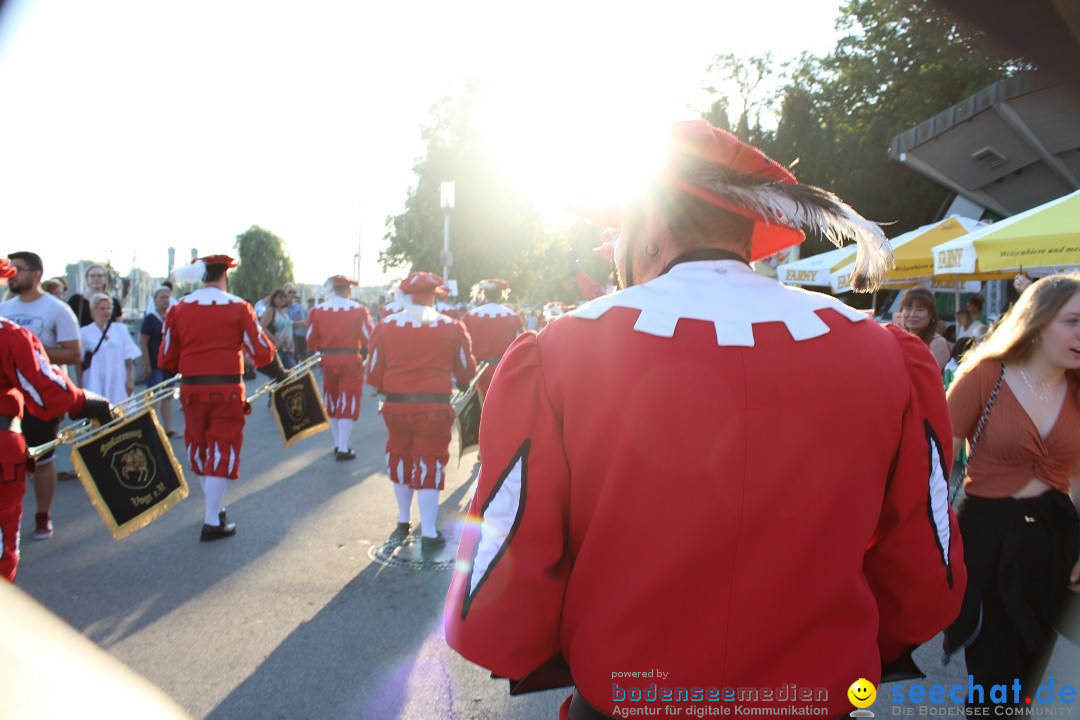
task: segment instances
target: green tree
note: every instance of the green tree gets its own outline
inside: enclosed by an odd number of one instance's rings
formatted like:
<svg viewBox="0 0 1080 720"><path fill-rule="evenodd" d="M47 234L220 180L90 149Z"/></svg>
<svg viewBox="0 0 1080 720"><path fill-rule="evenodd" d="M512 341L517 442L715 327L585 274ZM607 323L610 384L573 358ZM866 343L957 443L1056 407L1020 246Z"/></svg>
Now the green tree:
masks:
<svg viewBox="0 0 1080 720"><path fill-rule="evenodd" d="M836 26L842 34L833 51L821 59L806 53L790 67L777 65L767 56L741 59L729 54L717 56L706 72L711 90L722 86L721 80L735 81L744 109L734 133L759 147L782 164L792 166L800 181L824 187L837 193L867 218L892 223L886 230L890 237L934 220L949 192L887 156L891 138L1022 67L1019 63L1003 55L978 32L965 27L936 5L922 0L850 0L843 7ZM832 247L826 240L810 238L802 253L808 255ZM780 95L767 93L766 77L787 78ZM728 110L728 99L717 93L712 106ZM774 132L766 127L771 117L777 118Z"/></svg>
<svg viewBox="0 0 1080 720"><path fill-rule="evenodd" d="M832 53L821 60L805 57L785 92L773 155L782 163L799 159L799 179L833 189L868 218L895 223L887 230L891 236L934 220L948 194L947 190L887 157L891 138L1018 69L1018 63L1003 56L978 32L965 28L937 5L920 0L848 0L836 25L843 34Z"/></svg>
<svg viewBox="0 0 1080 720"><path fill-rule="evenodd" d="M511 283L515 300L523 300L537 293L547 292L543 273L537 272L537 261L558 240L544 234L541 213L504 174L472 118L473 106L483 98L484 88L476 81L468 81L462 98L444 97L433 105L429 122L421 127L421 135L426 144L426 153L413 165L417 183L408 190L403 213L387 218L387 247L378 255L383 270L406 266L414 271L443 272L444 213L440 205L441 182L455 182L455 206L451 212L450 244L453 261L451 274L463 296L476 281L488 277L501 277ZM566 257L561 258L560 266L566 268Z"/></svg>
<svg viewBox="0 0 1080 720"><path fill-rule="evenodd" d="M235 243L240 266L230 274L230 292L253 302L257 300L264 294L282 286L293 279L293 263L285 250L283 240L273 233L258 226L254 225L245 232L237 236Z"/></svg>
<svg viewBox="0 0 1080 720"><path fill-rule="evenodd" d="M702 88L713 97L710 107L702 117L715 126L728 130L744 141L759 146L772 140L773 133L768 127L776 123L768 121L775 115L779 95L787 69L787 64L777 65L770 52L760 56L741 57L731 53L723 53L715 56L706 70L706 80ZM739 112L738 119L733 128L728 115L732 109L732 99L725 88L729 88L737 95L736 106Z"/></svg>

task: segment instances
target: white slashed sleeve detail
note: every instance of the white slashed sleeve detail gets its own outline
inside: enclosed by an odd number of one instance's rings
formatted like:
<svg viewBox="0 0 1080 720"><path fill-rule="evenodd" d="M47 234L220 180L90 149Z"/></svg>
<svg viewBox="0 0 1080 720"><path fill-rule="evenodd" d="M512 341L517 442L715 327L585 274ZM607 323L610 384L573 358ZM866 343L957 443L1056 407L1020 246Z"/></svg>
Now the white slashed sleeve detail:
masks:
<svg viewBox="0 0 1080 720"><path fill-rule="evenodd" d="M519 519L522 500L524 456L519 455L501 485L492 497L483 512L480 530L480 537L473 563L468 591L470 595L474 595L480 582L487 574L493 563L501 553Z"/></svg>
<svg viewBox="0 0 1080 720"><path fill-rule="evenodd" d="M948 492L948 484L945 474L942 456L942 450L933 436L928 433L930 457L930 474L928 480L929 505L944 564L948 567L950 560L951 538Z"/></svg>
<svg viewBox="0 0 1080 720"><path fill-rule="evenodd" d="M16 374L20 387L26 394L30 396L39 407L43 407L43 401L41 395L32 384L19 369L16 369Z"/></svg>

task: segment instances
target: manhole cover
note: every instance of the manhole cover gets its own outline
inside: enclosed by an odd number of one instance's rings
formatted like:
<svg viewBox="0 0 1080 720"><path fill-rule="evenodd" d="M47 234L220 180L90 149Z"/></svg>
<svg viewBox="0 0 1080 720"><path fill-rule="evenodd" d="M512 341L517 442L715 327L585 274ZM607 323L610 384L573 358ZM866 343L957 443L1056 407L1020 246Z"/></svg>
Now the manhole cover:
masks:
<svg viewBox="0 0 1080 720"><path fill-rule="evenodd" d="M369 558L384 566L429 571L451 570L455 567L458 538L444 533L447 541L443 547L436 550L425 552L421 550L421 539L419 535L410 535L404 540L389 540L381 544L371 546L368 551Z"/></svg>

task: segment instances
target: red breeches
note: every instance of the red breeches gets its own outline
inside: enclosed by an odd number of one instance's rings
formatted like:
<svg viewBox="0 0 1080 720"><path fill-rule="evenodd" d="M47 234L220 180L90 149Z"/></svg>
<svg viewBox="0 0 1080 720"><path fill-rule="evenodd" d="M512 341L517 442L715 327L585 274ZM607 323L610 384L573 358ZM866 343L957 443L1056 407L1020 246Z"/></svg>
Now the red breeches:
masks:
<svg viewBox="0 0 1080 720"><path fill-rule="evenodd" d="M445 467L449 459L449 447L453 422L453 412L449 405L421 403L394 403L386 402L381 411L388 430L388 438L386 447L389 475L393 482L407 485L415 489L444 489Z"/></svg>
<svg viewBox="0 0 1080 720"><path fill-rule="evenodd" d="M354 365L328 366L324 364L321 368L323 376L324 404L329 417L357 420L359 416L360 407L363 390L363 366Z"/></svg>
<svg viewBox="0 0 1080 720"><path fill-rule="evenodd" d="M181 404L185 419L185 441L190 467L197 475L223 477L235 480L239 475L240 455L243 437L245 399L241 389L223 391L219 388L212 391L197 386L181 388Z"/></svg>

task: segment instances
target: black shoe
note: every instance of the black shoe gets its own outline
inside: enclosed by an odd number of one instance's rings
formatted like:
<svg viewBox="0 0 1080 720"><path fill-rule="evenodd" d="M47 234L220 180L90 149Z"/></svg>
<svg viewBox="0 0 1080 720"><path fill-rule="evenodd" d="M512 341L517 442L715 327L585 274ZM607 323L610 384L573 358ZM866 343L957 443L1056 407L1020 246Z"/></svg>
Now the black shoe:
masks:
<svg viewBox="0 0 1080 720"><path fill-rule="evenodd" d="M339 450L335 450L335 457L336 461L345 461L354 460L356 457L355 453L351 448L344 452Z"/></svg>
<svg viewBox="0 0 1080 720"><path fill-rule="evenodd" d="M426 551L435 550L444 547L446 544L446 538L440 531L435 538L431 538L424 536L421 539L421 547L422 551Z"/></svg>
<svg viewBox="0 0 1080 720"><path fill-rule="evenodd" d="M216 526L205 524L203 525L200 537L200 541L206 542L220 539L230 537L236 533L236 525L232 523L225 524L223 521L221 525Z"/></svg>
<svg viewBox="0 0 1080 720"><path fill-rule="evenodd" d="M397 541L402 542L408 537L411 531L411 524L407 522L399 522L395 530L391 534L389 539L392 541Z"/></svg>

